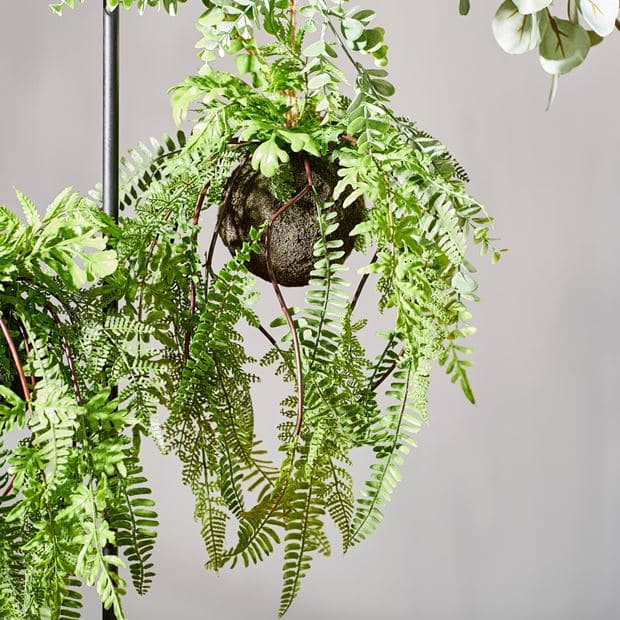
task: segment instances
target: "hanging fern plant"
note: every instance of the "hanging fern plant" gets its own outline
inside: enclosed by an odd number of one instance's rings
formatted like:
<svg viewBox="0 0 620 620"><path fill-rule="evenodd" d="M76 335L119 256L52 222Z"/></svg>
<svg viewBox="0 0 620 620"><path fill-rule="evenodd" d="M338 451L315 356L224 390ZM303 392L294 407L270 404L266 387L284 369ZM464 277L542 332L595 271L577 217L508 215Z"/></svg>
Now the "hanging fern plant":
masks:
<svg viewBox="0 0 620 620"><path fill-rule="evenodd" d="M170 91L176 121L192 120L192 134L137 147L122 162L121 204L129 207L118 226L100 214L98 189L88 201L63 192L41 221L33 204L20 193L27 224L5 209L0 211L0 327L0 432L8 447L0 446L0 615L7 619L80 617L80 583L95 585L103 603L122 620L125 581L114 569L125 566L137 592L146 593L155 573L151 559L158 519L140 463L141 440L147 436L182 462L183 480L192 490L210 570L257 563L284 547L280 616L290 608L317 554L330 555L327 521L336 523L345 552L368 537L383 520L383 511L399 479L402 462L426 420L430 371L438 364L474 403L469 378L470 303L477 301L474 268L465 256L472 243L496 262L502 254L491 237L491 218L466 189L467 174L441 143L390 108L394 87L388 80L386 43L371 10L349 9L346 0L219 0L210 2L198 23L203 70ZM268 455L255 431L251 392L264 368L290 385L290 394L280 404L279 455ZM387 312L395 319L389 332L376 336L357 306L360 297L371 284L379 291L378 313ZM270 281L281 314L268 322L256 313L256 276ZM355 498L351 467L359 448L371 449L375 456L360 498ZM249 328L265 341L264 355L257 360L248 355L243 335ZM307 286L305 307L290 308L285 286ZM347 268L346 259L355 248L367 263L358 275ZM382 338L381 354L369 357L361 339ZM224 55L235 58L237 73L219 70L216 62ZM203 226L208 209L217 211L213 230ZM349 87L341 60L350 64L355 80ZM215 268L215 251L227 253L222 268ZM114 543L118 554L101 552ZM229 249L218 250L218 236Z"/></svg>

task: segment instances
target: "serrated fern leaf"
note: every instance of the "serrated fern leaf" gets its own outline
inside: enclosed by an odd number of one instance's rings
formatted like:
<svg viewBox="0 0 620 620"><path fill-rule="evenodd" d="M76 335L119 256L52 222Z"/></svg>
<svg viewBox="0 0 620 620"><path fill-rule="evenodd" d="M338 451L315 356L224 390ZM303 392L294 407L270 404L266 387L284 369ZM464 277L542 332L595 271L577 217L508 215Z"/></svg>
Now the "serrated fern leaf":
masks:
<svg viewBox="0 0 620 620"><path fill-rule="evenodd" d="M411 390L414 374L413 363L409 362L406 368L396 371L388 394L397 400L398 404L390 405L380 427L375 430L376 435L384 438L373 445L376 461L371 467L373 473L366 483L362 498L358 499L358 507L354 516L349 538L351 546L368 537L377 527L383 518L382 510L389 501L395 487L400 480L399 469L403 461L403 455L407 454L410 446L415 446L414 436L418 431L421 424L413 409L411 401Z"/></svg>
<svg viewBox="0 0 620 620"><path fill-rule="evenodd" d="M292 496L289 500L285 517L285 541L283 575L283 582L279 612L280 618L287 612L298 593L303 579L306 575L311 565L313 552L320 550L323 539L323 522L324 508L320 500L321 488L319 481L313 477L307 481L303 479L297 479Z"/></svg>
<svg viewBox="0 0 620 620"><path fill-rule="evenodd" d="M116 500L110 511L110 526L115 530L118 549L126 556L134 587L139 595L148 593L154 574L151 558L157 535L158 516L154 508L155 502L149 497L151 493L141 467L135 457L128 457L127 462L127 475L123 477L114 477L112 485Z"/></svg>

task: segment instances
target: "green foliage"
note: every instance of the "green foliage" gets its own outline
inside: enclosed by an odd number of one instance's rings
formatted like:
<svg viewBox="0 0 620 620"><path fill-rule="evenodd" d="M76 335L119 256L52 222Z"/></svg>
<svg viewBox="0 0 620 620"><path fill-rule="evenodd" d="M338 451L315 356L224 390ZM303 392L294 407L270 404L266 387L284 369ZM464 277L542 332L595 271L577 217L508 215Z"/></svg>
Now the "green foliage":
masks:
<svg viewBox="0 0 620 620"><path fill-rule="evenodd" d="M153 565L150 561L157 534L158 516L154 509L154 502L149 496L151 492L136 457L129 455L125 459L125 464L128 468L126 476L115 476L110 483L115 499L109 511L110 526L116 532L116 543L127 559L134 587L140 595L146 594L154 576Z"/></svg>
<svg viewBox="0 0 620 620"><path fill-rule="evenodd" d="M380 523L399 479L402 462L427 417L430 368L440 364L472 403L474 398L468 374L471 349L465 340L474 333L469 306L478 300L468 250L473 243L496 262L503 253L492 236L492 220L465 188L467 174L442 143L393 110L389 102L396 91L387 74L388 48L373 11L351 7L346 0L209 0L199 23L202 70L170 91L174 119L193 122L192 133L139 145L121 161L121 203L127 208L117 226L99 213L100 190L96 187L88 201L64 191L41 219L30 200L18 193L27 222L0 208L0 308L5 328L0 345L0 434L21 431L24 437L14 448L0 450L0 574L0 610L4 619L80 617L79 585L94 586L104 604L123 620L122 598L127 586L115 569L126 566L137 593L147 593L155 572L152 560L158 521L139 453L146 437L181 460L183 482L190 487L210 569L256 564L284 546L280 615L290 609L317 554L330 555L328 520L335 524L345 551L368 537ZM265 325L254 309L258 297L248 265L270 239L268 221L224 264L214 259L219 224L203 239L205 215L226 203L237 172L247 162L274 182L274 192L285 206L302 190L314 203L319 233L304 307L288 309L279 296L282 314ZM281 403L278 455L268 455L256 433L252 395L261 365L290 385L291 392ZM357 249L375 251L357 278L343 264L343 242L333 237L339 226L337 200L345 196L344 209L363 197L368 216L353 232ZM300 157L312 179L310 156L328 159L339 169L334 195L322 198L314 185L296 188L281 179L282 163ZM382 352L370 357L361 342L372 337L372 319L357 317L359 295L372 283L379 292L379 310L395 318L390 330L380 336ZM362 496L356 499L351 469L361 449L375 455ZM259 363L246 350L247 333L266 336L266 350ZM177 8L177 2L127 1L122 6ZM344 61L353 68L352 99L346 98ZM234 59L233 73L217 68L222 55ZM116 544L119 555L103 555L102 548Z"/></svg>
<svg viewBox="0 0 620 620"><path fill-rule="evenodd" d="M18 198L24 210L25 223L2 206L0 214L3 235L0 252L0 315L3 331L1 352L3 373L0 394L0 434L17 433L24 437L10 451L2 450L0 461L0 608L2 617L11 620L37 618L69 620L81 617L81 583L95 587L103 604L114 609L118 619L125 618L121 601L126 586L115 570L125 564L120 556L103 555L103 546L117 541L125 553L137 588L144 590L151 576L149 558L155 524L147 513L147 503L139 494L148 490L139 486L137 458L127 439L128 430L138 436L147 430L139 423L140 411L132 402L122 403L111 397L111 389L132 380L131 375L115 371L116 361L130 342L113 333L114 315L103 321L109 310L111 282L118 264L116 252L108 246L120 231L90 203L66 190L40 217L33 203L18 191ZM123 517L109 521L113 508L123 509ZM100 349L92 344L106 338L111 344Z"/></svg>
<svg viewBox="0 0 620 620"><path fill-rule="evenodd" d="M158 11L162 9L171 15L176 14L179 5L188 0L108 0L108 4L109 8L113 9L117 7L121 7L128 9L136 7L141 14L147 8L156 8ZM61 14L64 7L73 9L79 3L84 3L85 0L60 0L49 4L55 13Z"/></svg>

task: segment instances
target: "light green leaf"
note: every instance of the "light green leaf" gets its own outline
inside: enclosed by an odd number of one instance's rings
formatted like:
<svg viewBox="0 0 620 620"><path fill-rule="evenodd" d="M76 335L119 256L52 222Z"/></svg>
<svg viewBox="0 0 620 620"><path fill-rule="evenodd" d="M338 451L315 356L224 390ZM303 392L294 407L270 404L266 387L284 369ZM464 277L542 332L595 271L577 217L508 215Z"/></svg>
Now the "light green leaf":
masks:
<svg viewBox="0 0 620 620"><path fill-rule="evenodd" d="M553 75L560 75L565 74L581 64L588 54L590 47L590 39L585 29L567 20L559 19L554 19L546 30L539 48L540 61L544 70Z"/></svg>
<svg viewBox="0 0 620 620"><path fill-rule="evenodd" d="M313 90L321 88L330 82L331 79L329 74L325 73L321 73L314 76L309 80L308 84L308 88Z"/></svg>
<svg viewBox="0 0 620 620"><path fill-rule="evenodd" d="M118 265L116 254L112 249L91 254L84 255L88 273L93 277L93 279L105 277L115 272Z"/></svg>
<svg viewBox="0 0 620 620"><path fill-rule="evenodd" d="M313 155L318 157L320 156L320 152L316 143L309 134L290 130L279 130L278 134L290 144L292 150L295 152L305 151Z"/></svg>
<svg viewBox="0 0 620 620"><path fill-rule="evenodd" d="M266 177L270 177L274 176L281 163L289 161L289 157L288 153L279 147L274 136L270 140L260 145L254 152L251 163L254 170L259 170Z"/></svg>
<svg viewBox="0 0 620 620"><path fill-rule="evenodd" d="M453 288L459 293L463 295L470 295L476 291L477 285L475 281L467 274L463 272L457 272L454 276L452 282Z"/></svg>
<svg viewBox="0 0 620 620"><path fill-rule="evenodd" d="M190 104L198 98L200 94L199 89L194 85L186 82L169 90L172 111L174 119L177 125L179 125L186 119Z"/></svg>
<svg viewBox="0 0 620 620"><path fill-rule="evenodd" d="M307 47L302 53L307 57L314 57L319 56L325 53L326 49L326 45L323 40L319 40Z"/></svg>
<svg viewBox="0 0 620 620"><path fill-rule="evenodd" d="M349 18L345 18L342 23L342 31L347 40L351 41L355 41L359 39L364 32L364 25L359 21L355 19Z"/></svg>

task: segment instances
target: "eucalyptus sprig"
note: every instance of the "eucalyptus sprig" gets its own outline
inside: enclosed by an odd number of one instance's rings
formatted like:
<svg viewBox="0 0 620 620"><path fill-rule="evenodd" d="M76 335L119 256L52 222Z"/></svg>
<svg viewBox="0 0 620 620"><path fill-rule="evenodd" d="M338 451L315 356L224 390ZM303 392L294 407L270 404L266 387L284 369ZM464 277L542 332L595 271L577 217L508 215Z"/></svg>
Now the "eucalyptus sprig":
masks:
<svg viewBox="0 0 620 620"><path fill-rule="evenodd" d="M560 76L568 73L583 63L589 54L590 49L598 45L616 30L620 30L620 0L567 0L564 17L560 16L553 5L553 0L505 0L498 8L492 23L493 32L496 40L503 50L510 54L522 54L533 50L537 50L542 69L553 77L549 100L550 106L556 94ZM468 14L470 9L469 0L461 0L460 7L462 14Z"/></svg>

